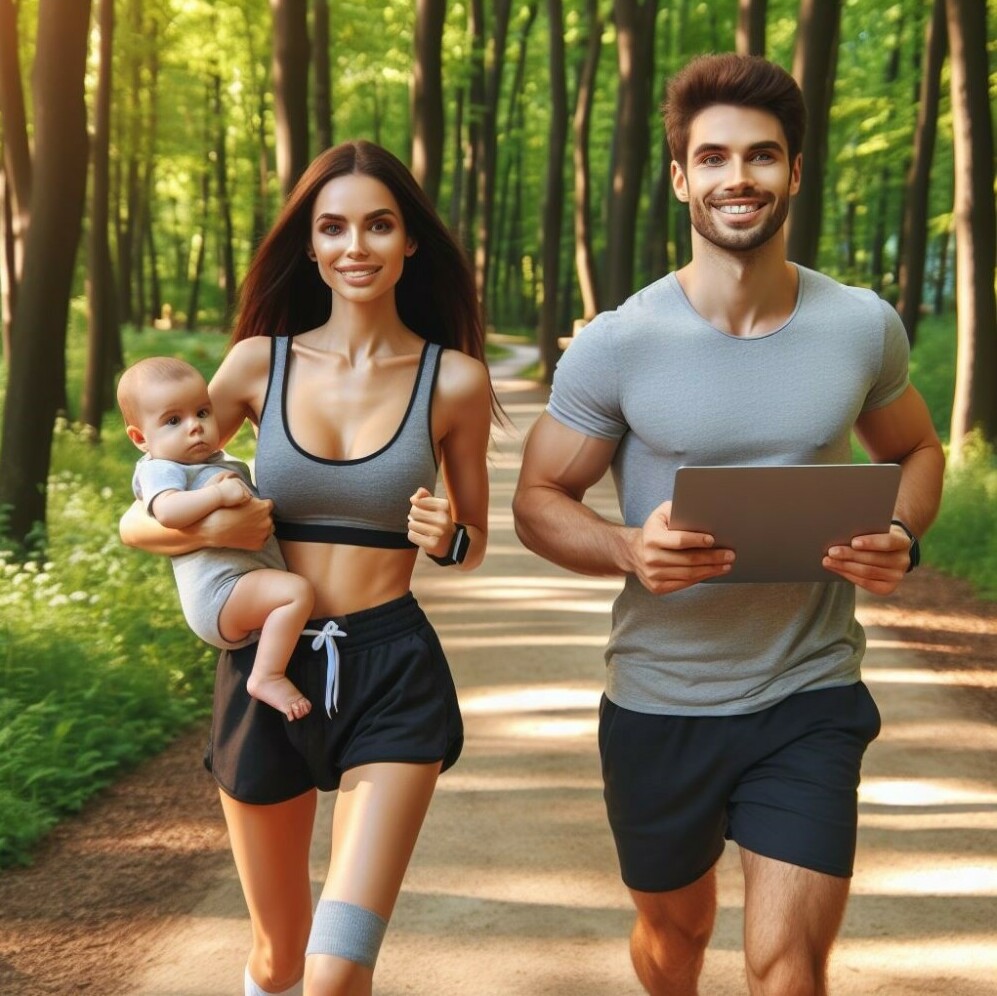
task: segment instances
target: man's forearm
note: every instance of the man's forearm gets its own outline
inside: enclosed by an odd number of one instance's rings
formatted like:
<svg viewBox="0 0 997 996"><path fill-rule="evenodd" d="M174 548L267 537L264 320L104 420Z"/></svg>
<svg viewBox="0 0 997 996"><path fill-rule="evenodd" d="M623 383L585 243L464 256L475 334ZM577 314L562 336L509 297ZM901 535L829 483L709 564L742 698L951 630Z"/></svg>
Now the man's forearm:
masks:
<svg viewBox="0 0 997 996"><path fill-rule="evenodd" d="M558 565L578 573L594 576L622 576L631 572L631 550L628 538L636 530L604 519L586 505L555 489L532 487L516 494L513 503L515 528L520 539L530 550Z"/></svg>
<svg viewBox="0 0 997 996"><path fill-rule="evenodd" d="M900 487L895 508L895 517L902 520L915 535L920 536L926 532L937 515L940 504L945 460L940 446L927 445L915 450L901 461L902 473Z"/></svg>

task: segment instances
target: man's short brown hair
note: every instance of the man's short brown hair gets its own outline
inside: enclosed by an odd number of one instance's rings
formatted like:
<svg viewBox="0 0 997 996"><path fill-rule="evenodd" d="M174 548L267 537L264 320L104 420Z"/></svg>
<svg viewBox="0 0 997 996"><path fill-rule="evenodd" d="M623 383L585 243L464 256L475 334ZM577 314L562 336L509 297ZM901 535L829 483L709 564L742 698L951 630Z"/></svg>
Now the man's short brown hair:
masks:
<svg viewBox="0 0 997 996"><path fill-rule="evenodd" d="M793 77L779 66L761 57L724 53L699 56L692 60L670 80L663 110L667 140L672 158L684 168L687 161L689 136L693 119L702 111L711 106L722 104L754 108L773 114L781 124L786 137L790 164L794 162L802 149L806 120L806 113L801 91Z"/></svg>

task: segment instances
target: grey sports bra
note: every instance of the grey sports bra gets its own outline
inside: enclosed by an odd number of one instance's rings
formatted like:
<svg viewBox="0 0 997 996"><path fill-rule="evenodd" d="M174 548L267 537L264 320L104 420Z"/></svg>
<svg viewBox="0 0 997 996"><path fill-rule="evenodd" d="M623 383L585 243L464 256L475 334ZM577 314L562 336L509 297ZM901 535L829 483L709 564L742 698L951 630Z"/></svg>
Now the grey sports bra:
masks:
<svg viewBox="0 0 997 996"><path fill-rule="evenodd" d="M291 337L272 338L270 375L259 427L256 458L256 480L261 497L273 499L276 536L283 539L386 548L413 548L407 537L409 498L421 485L433 492L438 470L431 433L431 403L442 347L427 341L422 353L413 391L402 422L389 442L372 454L353 460L324 459L309 453L294 441L288 426L287 399L291 352Z"/></svg>

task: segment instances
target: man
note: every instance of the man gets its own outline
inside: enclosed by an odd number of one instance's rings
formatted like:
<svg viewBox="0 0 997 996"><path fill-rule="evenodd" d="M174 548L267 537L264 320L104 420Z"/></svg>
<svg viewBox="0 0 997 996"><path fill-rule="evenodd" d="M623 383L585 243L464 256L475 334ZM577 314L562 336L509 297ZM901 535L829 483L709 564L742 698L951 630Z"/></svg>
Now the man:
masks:
<svg viewBox="0 0 997 996"><path fill-rule="evenodd" d="M623 874L637 910L630 951L638 978L652 994L694 994L715 917L715 864L728 838L738 842L745 882L745 960L751 994L825 994L827 960L845 908L854 855L859 771L864 748L879 733L879 712L859 677L865 637L854 615L855 585L880 595L893 591L917 558L916 540L938 512L944 460L925 405L907 379L907 340L895 312L877 297L787 262L783 230L791 198L799 188L805 111L798 86L784 70L760 58L719 55L698 57L671 81L665 116L674 193L691 208L693 262L640 291L615 312L603 314L577 336L557 368L549 406L530 432L514 504L517 530L525 545L548 559L584 574L626 576L614 608L599 734L607 808ZM852 429L873 461L901 463L901 482L891 530L830 549L823 565L844 583L702 584L729 571L734 553L714 546L712 536L669 529L674 472L679 465L847 463ZM584 494L611 467L625 524L607 522L582 503Z"/></svg>

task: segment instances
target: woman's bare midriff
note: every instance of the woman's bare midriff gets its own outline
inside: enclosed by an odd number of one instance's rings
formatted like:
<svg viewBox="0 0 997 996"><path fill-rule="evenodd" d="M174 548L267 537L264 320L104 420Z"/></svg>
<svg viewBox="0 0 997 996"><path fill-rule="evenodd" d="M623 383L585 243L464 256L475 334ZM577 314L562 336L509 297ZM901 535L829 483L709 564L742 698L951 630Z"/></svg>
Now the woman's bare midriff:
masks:
<svg viewBox="0 0 997 996"><path fill-rule="evenodd" d="M406 594L410 590L411 578L418 550L408 549L400 550L316 543L282 541L281 546L287 568L310 581L315 591L314 617L340 616L379 605Z"/></svg>

